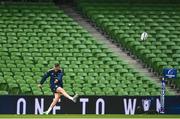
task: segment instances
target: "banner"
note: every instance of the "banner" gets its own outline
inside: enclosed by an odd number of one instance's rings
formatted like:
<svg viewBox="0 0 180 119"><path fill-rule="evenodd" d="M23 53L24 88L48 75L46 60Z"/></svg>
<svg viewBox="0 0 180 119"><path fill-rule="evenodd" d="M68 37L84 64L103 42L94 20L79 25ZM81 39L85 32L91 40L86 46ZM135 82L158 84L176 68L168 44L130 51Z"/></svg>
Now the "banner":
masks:
<svg viewBox="0 0 180 119"><path fill-rule="evenodd" d="M82 96L78 98L77 103L74 103L70 100L64 97L62 97L61 101L57 103L57 104L53 109L51 113L54 114L123 114L130 115L146 113L158 113L160 110L160 97L132 96ZM43 111L47 110L53 99L53 96L0 96L0 114L42 114ZM180 114L180 96L172 96L168 97L165 97L165 113L168 114Z"/></svg>

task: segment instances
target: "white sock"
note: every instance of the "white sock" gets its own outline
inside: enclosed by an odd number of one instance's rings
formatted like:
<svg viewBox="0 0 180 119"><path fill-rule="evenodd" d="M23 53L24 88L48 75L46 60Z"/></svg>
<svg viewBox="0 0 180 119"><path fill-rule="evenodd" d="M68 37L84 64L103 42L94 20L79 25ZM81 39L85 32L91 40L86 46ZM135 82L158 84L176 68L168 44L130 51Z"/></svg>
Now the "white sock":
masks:
<svg viewBox="0 0 180 119"><path fill-rule="evenodd" d="M73 97L69 97L70 100L73 100Z"/></svg>
<svg viewBox="0 0 180 119"><path fill-rule="evenodd" d="M47 111L48 115L52 109L52 107L49 107Z"/></svg>

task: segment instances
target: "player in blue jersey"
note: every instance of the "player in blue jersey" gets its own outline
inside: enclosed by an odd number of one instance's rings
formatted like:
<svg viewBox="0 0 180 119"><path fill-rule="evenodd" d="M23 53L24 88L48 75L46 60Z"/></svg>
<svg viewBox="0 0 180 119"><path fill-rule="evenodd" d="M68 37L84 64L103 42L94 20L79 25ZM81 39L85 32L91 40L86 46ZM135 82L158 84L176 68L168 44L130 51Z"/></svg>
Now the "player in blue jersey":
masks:
<svg viewBox="0 0 180 119"><path fill-rule="evenodd" d="M47 78L50 77L50 86L51 90L54 94L54 98L53 101L50 106L48 110L43 113L45 114L49 114L49 113L56 104L60 99L61 94L65 96L67 98L73 101L73 102L77 102L76 101L78 97L77 93L74 97L71 97L63 88L63 73L64 73L62 69L61 69L59 64L55 64L54 68L50 69L47 73L45 73L41 80L39 85L37 85L41 88L43 83L44 83Z"/></svg>

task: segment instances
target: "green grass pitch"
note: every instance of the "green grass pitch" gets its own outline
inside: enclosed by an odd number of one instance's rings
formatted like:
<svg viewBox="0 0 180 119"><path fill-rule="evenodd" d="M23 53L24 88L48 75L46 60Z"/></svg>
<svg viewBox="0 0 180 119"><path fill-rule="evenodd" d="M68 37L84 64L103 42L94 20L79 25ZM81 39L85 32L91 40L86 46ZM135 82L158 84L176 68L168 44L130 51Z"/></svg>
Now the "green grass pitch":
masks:
<svg viewBox="0 0 180 119"><path fill-rule="evenodd" d="M110 118L119 119L149 119L147 118L154 119L161 119L165 118L170 119L177 118L175 119L180 119L180 115L107 115L109 114L105 115L84 115L68 114L59 114L55 115L0 115L0 118L9 119L20 119L18 118L27 119L55 119L59 118L64 119L62 118L67 119L112 119Z"/></svg>

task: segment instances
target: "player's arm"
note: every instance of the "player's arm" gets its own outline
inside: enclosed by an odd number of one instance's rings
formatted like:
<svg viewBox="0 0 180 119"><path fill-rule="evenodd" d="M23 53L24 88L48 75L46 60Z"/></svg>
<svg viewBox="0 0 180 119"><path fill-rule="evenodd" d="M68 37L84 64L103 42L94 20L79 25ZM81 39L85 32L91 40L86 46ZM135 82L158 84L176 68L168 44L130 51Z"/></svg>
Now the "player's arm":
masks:
<svg viewBox="0 0 180 119"><path fill-rule="evenodd" d="M37 86L41 87L42 85L50 75L50 72L49 71L45 73L41 80L39 85Z"/></svg>

